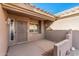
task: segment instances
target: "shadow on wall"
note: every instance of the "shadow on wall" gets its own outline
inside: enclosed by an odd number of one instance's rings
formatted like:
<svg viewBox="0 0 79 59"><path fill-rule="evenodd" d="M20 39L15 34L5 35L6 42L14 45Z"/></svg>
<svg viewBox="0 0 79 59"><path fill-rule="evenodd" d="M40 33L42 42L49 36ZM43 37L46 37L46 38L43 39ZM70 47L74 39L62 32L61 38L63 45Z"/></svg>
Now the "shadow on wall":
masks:
<svg viewBox="0 0 79 59"><path fill-rule="evenodd" d="M67 32L68 34L68 30L48 30L50 31L46 31L46 39L50 40L57 43L58 42L59 42L65 39L66 37ZM76 48L77 49L79 49L79 30L72 30L72 46Z"/></svg>
<svg viewBox="0 0 79 59"><path fill-rule="evenodd" d="M56 42L56 43L61 41L65 39L66 37L67 32L68 34L68 30L53 30L51 31L46 31L46 39L48 39L54 42Z"/></svg>
<svg viewBox="0 0 79 59"><path fill-rule="evenodd" d="M79 30L73 30L72 33L72 46L76 48L77 49L79 49Z"/></svg>

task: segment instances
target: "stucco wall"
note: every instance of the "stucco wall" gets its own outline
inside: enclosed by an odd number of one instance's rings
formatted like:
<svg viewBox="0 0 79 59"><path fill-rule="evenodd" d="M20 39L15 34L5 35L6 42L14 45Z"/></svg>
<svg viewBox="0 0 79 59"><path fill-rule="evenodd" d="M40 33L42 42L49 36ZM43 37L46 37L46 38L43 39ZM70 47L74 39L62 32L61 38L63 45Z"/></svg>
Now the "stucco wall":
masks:
<svg viewBox="0 0 79 59"><path fill-rule="evenodd" d="M77 49L79 49L79 30L73 30L72 33L72 45Z"/></svg>
<svg viewBox="0 0 79 59"><path fill-rule="evenodd" d="M5 21L6 17L4 11L1 6L1 3L0 6L0 55L5 55L7 50L8 44L7 46L8 40L8 35L7 32L8 34L7 30L8 26L7 28L7 22Z"/></svg>
<svg viewBox="0 0 79 59"><path fill-rule="evenodd" d="M57 43L58 42L59 42L65 39L66 37L67 32L68 34L68 30L54 30L52 31L47 31L46 34L46 39L50 40Z"/></svg>
<svg viewBox="0 0 79 59"><path fill-rule="evenodd" d="M79 15L75 16L76 15L69 17L61 19L59 19L52 24L51 27L54 29L58 30L62 30L63 28L63 30L68 29L78 30L79 28Z"/></svg>
<svg viewBox="0 0 79 59"><path fill-rule="evenodd" d="M75 16L69 17L61 19L58 20L54 22L51 26L54 30L63 30L72 29L73 30L72 33L72 44L75 48L79 49L79 15L77 15Z"/></svg>

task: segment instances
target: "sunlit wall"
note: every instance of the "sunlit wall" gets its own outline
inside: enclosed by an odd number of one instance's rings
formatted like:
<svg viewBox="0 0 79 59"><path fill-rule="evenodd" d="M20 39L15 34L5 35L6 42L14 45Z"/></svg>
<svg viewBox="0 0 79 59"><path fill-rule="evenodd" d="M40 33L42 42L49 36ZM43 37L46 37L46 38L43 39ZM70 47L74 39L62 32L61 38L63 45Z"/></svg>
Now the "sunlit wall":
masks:
<svg viewBox="0 0 79 59"><path fill-rule="evenodd" d="M76 15L69 17L61 19L58 20L53 23L50 27L55 30L65 30L63 29L67 30L66 29L79 30L79 15L74 16Z"/></svg>

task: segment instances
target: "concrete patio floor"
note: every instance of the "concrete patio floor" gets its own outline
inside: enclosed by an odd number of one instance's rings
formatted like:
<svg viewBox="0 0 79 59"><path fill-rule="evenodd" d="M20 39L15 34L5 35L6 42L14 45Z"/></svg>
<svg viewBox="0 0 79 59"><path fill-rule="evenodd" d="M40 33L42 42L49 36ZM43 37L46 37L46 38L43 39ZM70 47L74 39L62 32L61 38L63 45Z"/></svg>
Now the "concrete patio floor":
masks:
<svg viewBox="0 0 79 59"><path fill-rule="evenodd" d="M69 52L71 53L67 56L79 56L79 49L76 49L76 50Z"/></svg>

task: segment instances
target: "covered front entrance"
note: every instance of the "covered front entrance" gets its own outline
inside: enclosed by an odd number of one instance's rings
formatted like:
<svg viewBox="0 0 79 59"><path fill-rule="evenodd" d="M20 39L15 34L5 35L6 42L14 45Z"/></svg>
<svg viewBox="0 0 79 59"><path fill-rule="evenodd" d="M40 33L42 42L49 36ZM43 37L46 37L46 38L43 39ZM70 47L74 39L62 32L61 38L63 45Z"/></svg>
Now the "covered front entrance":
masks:
<svg viewBox="0 0 79 59"><path fill-rule="evenodd" d="M9 55L9 54L11 55L12 53L12 56L14 52L15 54L13 55L17 55L18 52L18 56L20 53L20 55L34 55L35 52L35 55L41 55L46 54L44 55L51 53L49 52L53 47L49 49L47 48L51 45L50 44L52 45L52 42L48 40L45 39L45 32L46 32L45 30L48 24L47 25L46 21L55 21L55 17L42 11L37 10L35 7L35 9L33 8L28 8L31 7L29 4L29 7L27 5L23 4L8 4L2 3L4 4L0 4L0 8L1 16L0 14L1 22L0 20L1 25L3 25L0 30L4 30L2 31L1 32L1 38L0 43L1 41L0 46L1 46L0 49L0 55ZM34 42L34 44L30 44L30 47L28 43L30 43L30 42ZM10 21L10 23L7 22L8 18ZM24 43L24 45L22 44L20 43ZM17 48L17 44L19 45ZM9 44L9 45L7 44L8 42ZM40 44L42 45L37 45ZM42 46L45 45L47 46ZM36 9L36 11L34 10ZM7 25L8 23L8 27ZM36 44L35 42L36 40ZM9 46L9 50L8 48ZM8 53L7 51L8 49ZM23 7L24 6L26 7ZM17 50L17 53L16 52ZM11 51L11 54L10 53ZM25 51L25 54L24 53Z"/></svg>

